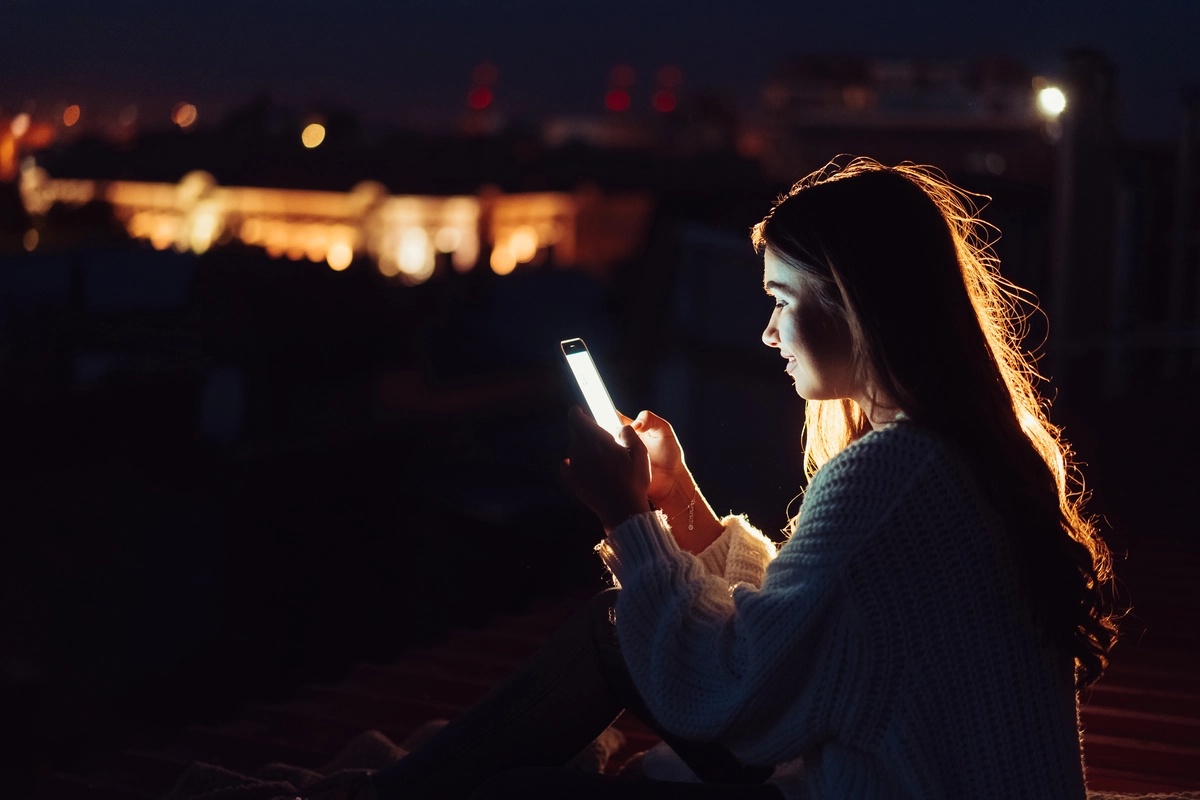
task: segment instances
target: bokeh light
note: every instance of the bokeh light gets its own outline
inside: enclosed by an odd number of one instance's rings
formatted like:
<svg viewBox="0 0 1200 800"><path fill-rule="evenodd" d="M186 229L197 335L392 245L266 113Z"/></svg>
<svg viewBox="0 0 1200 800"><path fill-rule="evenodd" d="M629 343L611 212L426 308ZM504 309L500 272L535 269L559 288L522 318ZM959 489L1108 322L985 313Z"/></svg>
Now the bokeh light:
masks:
<svg viewBox="0 0 1200 800"><path fill-rule="evenodd" d="M191 250L201 255L208 250L219 234L221 225L219 208L216 203L208 202L200 205L196 210L191 221L191 228L188 241Z"/></svg>
<svg viewBox="0 0 1200 800"><path fill-rule="evenodd" d="M480 86L472 89L468 95L468 104L472 109L479 110L485 109L491 105L494 97L493 92L487 87Z"/></svg>
<svg viewBox="0 0 1200 800"><path fill-rule="evenodd" d="M29 113L19 113L12 120L10 127L11 132L13 136L18 139L22 137L29 131L31 124L31 119Z"/></svg>
<svg viewBox="0 0 1200 800"><path fill-rule="evenodd" d="M509 248L505 247L497 247L492 251L489 261L490 266L494 273L498 275L509 275L515 268L517 263Z"/></svg>
<svg viewBox="0 0 1200 800"><path fill-rule="evenodd" d="M330 268L335 271L342 271L348 268L353 260L353 249L350 244L344 241L335 241L330 246L325 259Z"/></svg>
<svg viewBox="0 0 1200 800"><path fill-rule="evenodd" d="M427 279L432 273L434 264L433 253L429 246L429 238L427 232L421 227L413 226L404 230L401 236L397 257L397 263L401 272L418 282Z"/></svg>
<svg viewBox="0 0 1200 800"><path fill-rule="evenodd" d="M655 92L652 99L652 103L656 111L663 113L668 113L674 111L677 106L677 101L674 93L666 89Z"/></svg>
<svg viewBox="0 0 1200 800"><path fill-rule="evenodd" d="M65 109L63 115L63 122L64 126L69 127L73 126L79 121L81 114L81 107L77 104L72 104Z"/></svg>
<svg viewBox="0 0 1200 800"><path fill-rule="evenodd" d="M311 123L302 130L301 139L305 147L311 149L317 147L324 141L326 134L324 126L318 123Z"/></svg>
<svg viewBox="0 0 1200 800"><path fill-rule="evenodd" d="M631 104L631 97L628 91L619 88L610 90L606 93L605 100L605 105L610 111L621 112L628 110Z"/></svg>
<svg viewBox="0 0 1200 800"><path fill-rule="evenodd" d="M525 225L516 229L509 238L508 249L516 263L524 263L533 259L537 252L539 241L537 231L531 226Z"/></svg>
<svg viewBox="0 0 1200 800"><path fill-rule="evenodd" d="M452 227L442 227L435 233L434 244L438 252L447 253L452 253L460 247L463 239L462 233L458 228Z"/></svg>
<svg viewBox="0 0 1200 800"><path fill-rule="evenodd" d="M1055 118L1062 114L1067 104L1067 99L1064 93L1058 86L1046 86L1037 92L1037 105L1040 112L1047 117Z"/></svg>
<svg viewBox="0 0 1200 800"><path fill-rule="evenodd" d="M174 123L182 129L187 129L195 125L198 119L198 110L194 104L181 102L175 105L171 118Z"/></svg>

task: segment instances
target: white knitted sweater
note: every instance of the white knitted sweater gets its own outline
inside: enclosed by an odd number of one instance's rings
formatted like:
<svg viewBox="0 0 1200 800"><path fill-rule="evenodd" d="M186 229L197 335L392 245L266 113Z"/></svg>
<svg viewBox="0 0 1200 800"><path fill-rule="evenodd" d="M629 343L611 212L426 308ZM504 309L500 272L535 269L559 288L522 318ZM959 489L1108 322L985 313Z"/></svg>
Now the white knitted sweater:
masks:
<svg viewBox="0 0 1200 800"><path fill-rule="evenodd" d="M597 550L622 588L616 606L618 639L635 683L658 722L681 737L723 743L746 764L781 764L802 758L803 769L790 781L775 773L786 795L807 800L873 798L1045 798L1079 800L1085 796L1072 658L1044 646L1030 623L999 514L986 502L961 458L940 440L910 422L903 422L869 433L825 464L809 483L796 532L779 549L742 517L726 517L723 534L698 557L679 549L661 513L640 514L614 529Z"/></svg>

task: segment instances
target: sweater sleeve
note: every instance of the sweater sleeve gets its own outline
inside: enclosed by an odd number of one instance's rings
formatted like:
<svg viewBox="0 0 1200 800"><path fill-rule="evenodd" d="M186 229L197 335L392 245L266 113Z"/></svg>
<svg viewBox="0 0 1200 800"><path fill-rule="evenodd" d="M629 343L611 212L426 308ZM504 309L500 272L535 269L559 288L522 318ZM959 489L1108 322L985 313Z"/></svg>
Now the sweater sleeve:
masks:
<svg viewBox="0 0 1200 800"><path fill-rule="evenodd" d="M749 580L735 585L705 568L701 559L681 550L656 514L637 515L612 531L599 553L623 587L617 605L617 630L624 657L637 687L656 719L675 734L698 741L722 741L749 763L773 763L797 756L828 730L847 685L867 678L872 666L862 662L852 633L854 606L842 597L843 572L853 553L877 532L902 486L916 472L915 464L882 476L870 458L856 458L851 448L824 466L812 482L806 495L804 513L797 531L767 566L760 586ZM726 565L731 565L732 544L726 552Z"/></svg>
<svg viewBox="0 0 1200 800"><path fill-rule="evenodd" d="M707 547L700 553L694 556L699 567L709 574L721 577L731 586L743 583L756 587L761 586L767 566L776 557L776 544L740 515L729 515L722 520L723 532ZM607 564L615 558L609 540L604 540L594 548ZM646 517L656 517L660 528L673 538L668 520L661 511L647 512ZM614 572L614 579L619 586L619 580Z"/></svg>
<svg viewBox="0 0 1200 800"><path fill-rule="evenodd" d="M742 583L757 587L761 586L767 566L776 556L776 544L750 524L744 516L729 515L722 520L723 533L697 556L702 566L712 574L722 576L731 586Z"/></svg>

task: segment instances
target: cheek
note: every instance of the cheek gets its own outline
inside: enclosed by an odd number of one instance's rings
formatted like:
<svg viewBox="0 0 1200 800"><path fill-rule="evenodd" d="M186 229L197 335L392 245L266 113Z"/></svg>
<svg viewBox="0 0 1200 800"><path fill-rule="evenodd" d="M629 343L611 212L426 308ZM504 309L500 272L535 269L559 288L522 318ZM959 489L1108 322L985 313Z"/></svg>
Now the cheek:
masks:
<svg viewBox="0 0 1200 800"><path fill-rule="evenodd" d="M848 327L841 319L823 310L808 308L803 308L791 319L790 332L796 344L808 354L812 360L825 364L832 364L849 361L850 353L850 339Z"/></svg>

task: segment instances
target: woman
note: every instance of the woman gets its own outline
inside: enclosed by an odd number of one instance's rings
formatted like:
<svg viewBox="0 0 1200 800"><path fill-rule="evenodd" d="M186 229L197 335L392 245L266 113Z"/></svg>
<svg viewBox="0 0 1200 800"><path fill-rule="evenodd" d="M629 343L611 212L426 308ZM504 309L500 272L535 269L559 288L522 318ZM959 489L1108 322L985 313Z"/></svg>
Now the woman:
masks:
<svg viewBox="0 0 1200 800"><path fill-rule="evenodd" d="M967 195L931 170L907 164L891 167L861 158L816 172L795 185L752 231L753 245L763 256L763 284L775 304L762 339L779 353L806 407L806 465L810 480L788 540L779 548L740 517L717 518L696 486L669 423L645 411L623 429L618 443L576 408L570 416L565 481L598 516L608 534L597 550L620 586L598 598L544 647L530 665L419 751L374 776L369 793L379 797L504 797L667 797L876 798L1085 797L1076 692L1100 676L1117 633L1103 598L1110 571L1107 549L1084 514L1069 449L1046 415L1031 359L1020 346L1019 291L1000 278ZM658 731L703 783L635 782L556 770L627 707Z"/></svg>

